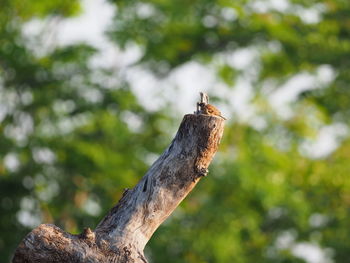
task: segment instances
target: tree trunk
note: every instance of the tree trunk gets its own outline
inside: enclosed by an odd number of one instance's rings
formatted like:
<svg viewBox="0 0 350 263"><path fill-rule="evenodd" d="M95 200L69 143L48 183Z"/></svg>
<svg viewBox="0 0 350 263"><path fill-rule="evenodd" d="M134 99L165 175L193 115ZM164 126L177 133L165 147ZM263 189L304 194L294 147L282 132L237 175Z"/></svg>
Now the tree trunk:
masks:
<svg viewBox="0 0 350 263"><path fill-rule="evenodd" d="M15 252L13 262L117 262L121 263L128 262L147 262L143 253L144 248L151 236L159 226L174 210L193 188L201 178L207 174L207 169L218 147L224 128L224 120L219 117L200 114L187 114L184 118L175 137L170 145L133 189L125 191L118 203L104 218L93 231L88 228L79 235L72 235L53 225L47 224L42 224L28 234L22 241Z"/></svg>

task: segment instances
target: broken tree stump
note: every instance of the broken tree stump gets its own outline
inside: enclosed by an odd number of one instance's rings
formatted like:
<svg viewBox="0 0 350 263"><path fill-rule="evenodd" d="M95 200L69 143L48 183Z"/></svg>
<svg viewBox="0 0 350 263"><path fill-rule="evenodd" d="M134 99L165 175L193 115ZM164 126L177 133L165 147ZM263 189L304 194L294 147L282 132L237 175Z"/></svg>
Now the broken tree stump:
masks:
<svg viewBox="0 0 350 263"><path fill-rule="evenodd" d="M188 194L203 176L207 174L209 165L218 148L219 143L223 133L224 125L224 120L219 117L200 114L190 114L185 115L177 133L170 145L152 166L146 174L134 188L125 192L123 196L98 225L94 231L87 228L79 235L72 235L51 224L43 224L34 229L24 238L15 251L13 262L109 262L125 263L130 262L147 262L143 253L144 247L159 226L175 209Z"/></svg>

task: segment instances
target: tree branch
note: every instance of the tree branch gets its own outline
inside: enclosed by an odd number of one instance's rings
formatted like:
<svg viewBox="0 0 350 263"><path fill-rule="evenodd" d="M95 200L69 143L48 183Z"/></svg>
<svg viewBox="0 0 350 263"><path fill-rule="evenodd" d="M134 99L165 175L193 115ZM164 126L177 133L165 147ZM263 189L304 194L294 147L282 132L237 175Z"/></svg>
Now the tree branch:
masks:
<svg viewBox="0 0 350 263"><path fill-rule="evenodd" d="M169 216L203 176L207 174L207 169L218 147L224 128L224 120L219 117L200 114L187 114L184 118L175 137L170 145L149 170L137 185L131 190L126 191L118 203L98 225L94 232L87 228L81 235L71 235L52 225L44 224L35 229L26 236L17 249L14 257L13 262L147 262L143 254L143 249L152 235L162 222Z"/></svg>

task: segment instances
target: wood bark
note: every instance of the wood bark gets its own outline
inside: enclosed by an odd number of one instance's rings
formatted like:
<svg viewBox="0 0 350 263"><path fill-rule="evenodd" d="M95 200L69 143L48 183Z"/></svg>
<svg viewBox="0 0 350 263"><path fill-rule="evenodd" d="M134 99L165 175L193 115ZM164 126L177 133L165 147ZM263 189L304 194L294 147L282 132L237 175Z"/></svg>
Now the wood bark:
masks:
<svg viewBox="0 0 350 263"><path fill-rule="evenodd" d="M42 224L28 234L19 245L15 252L13 262L116 262L120 263L133 262L147 262L143 252L145 246L152 235L159 226L175 209L199 181L208 171L207 169L217 149L224 130L224 120L219 117L200 114L187 114L184 118L175 137L169 146L134 188L125 192L117 204L103 219L93 231L88 228L78 235L70 234L51 224Z"/></svg>

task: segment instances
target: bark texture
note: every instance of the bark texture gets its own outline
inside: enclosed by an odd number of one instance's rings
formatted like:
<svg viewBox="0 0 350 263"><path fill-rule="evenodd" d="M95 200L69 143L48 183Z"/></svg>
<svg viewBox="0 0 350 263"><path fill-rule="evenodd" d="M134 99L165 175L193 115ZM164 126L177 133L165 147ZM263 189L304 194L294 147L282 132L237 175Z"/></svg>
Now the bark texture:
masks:
<svg viewBox="0 0 350 263"><path fill-rule="evenodd" d="M72 235L53 225L43 224L32 231L22 240L14 255L13 262L117 262L121 263L132 262L147 263L143 251L146 244L160 224L169 216L203 176L207 174L207 169L218 147L224 128L224 120L219 117L200 114L187 114L184 118L175 137L170 145L152 166L146 174L134 188L126 191L118 203L104 218L93 231L88 228L79 235Z"/></svg>

